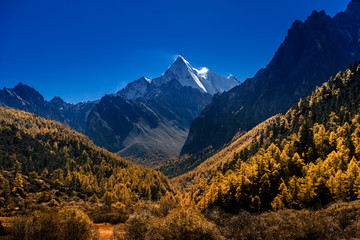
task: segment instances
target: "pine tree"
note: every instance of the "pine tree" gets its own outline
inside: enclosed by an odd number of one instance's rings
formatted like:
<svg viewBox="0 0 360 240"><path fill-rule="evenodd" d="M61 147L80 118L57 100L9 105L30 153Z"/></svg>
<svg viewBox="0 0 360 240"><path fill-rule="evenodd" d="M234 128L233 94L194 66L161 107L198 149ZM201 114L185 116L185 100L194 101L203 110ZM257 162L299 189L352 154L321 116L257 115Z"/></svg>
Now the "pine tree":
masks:
<svg viewBox="0 0 360 240"><path fill-rule="evenodd" d="M263 175L260 181L259 195L261 203L261 210L265 210L269 209L272 198L271 187L271 185L268 174L267 173Z"/></svg>
<svg viewBox="0 0 360 240"><path fill-rule="evenodd" d="M348 189L349 193L351 199L356 199L356 180L358 177L360 173L360 169L358 165L358 163L355 157L353 157L349 164L345 176L346 174L346 180L347 185L346 189Z"/></svg>
<svg viewBox="0 0 360 240"><path fill-rule="evenodd" d="M0 206L3 207L10 205L12 202L11 194L10 185L8 180L2 177L2 175L0 175L1 177L1 196L4 197L4 206Z"/></svg>
<svg viewBox="0 0 360 240"><path fill-rule="evenodd" d="M345 175L340 169L336 174L334 180L334 190L335 199L337 199L348 200L350 196L349 188L348 190L347 187L348 185L347 180Z"/></svg>
<svg viewBox="0 0 360 240"><path fill-rule="evenodd" d="M320 204L320 206L323 206L331 202L332 200L331 192L330 191L326 184L326 180L322 177L318 178L316 183L315 185L314 194L315 192L315 197L314 202Z"/></svg>
<svg viewBox="0 0 360 240"><path fill-rule="evenodd" d="M13 165L12 170L13 178L16 178L17 174L21 173L22 164L17 160L16 160Z"/></svg>
<svg viewBox="0 0 360 240"><path fill-rule="evenodd" d="M13 181L12 186L13 184L12 193L17 194L21 195L19 196L24 196L25 194L23 185L23 181L22 177L20 173L17 173L17 174Z"/></svg>

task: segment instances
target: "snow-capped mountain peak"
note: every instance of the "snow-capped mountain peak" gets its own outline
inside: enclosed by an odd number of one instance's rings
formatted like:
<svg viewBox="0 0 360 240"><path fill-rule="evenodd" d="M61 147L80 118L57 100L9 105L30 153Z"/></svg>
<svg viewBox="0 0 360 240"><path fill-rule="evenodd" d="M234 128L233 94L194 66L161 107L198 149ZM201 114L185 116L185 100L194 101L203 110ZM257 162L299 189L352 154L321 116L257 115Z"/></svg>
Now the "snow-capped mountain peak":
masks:
<svg viewBox="0 0 360 240"><path fill-rule="evenodd" d="M126 99L134 99L142 97L149 97L151 91L173 80L177 81L184 87L188 86L205 93L211 94L211 95L228 90L239 84L236 78L231 75L226 77L219 75L205 67L204 67L199 70L191 66L189 62L179 55L170 67L159 77L151 80L144 77L140 78L140 79L130 83L123 89L120 92L116 93Z"/></svg>
<svg viewBox="0 0 360 240"><path fill-rule="evenodd" d="M136 99L142 97L144 97L148 91L149 87L152 82L153 81L145 77L141 77L141 78L128 84L128 85L116 94L126 99Z"/></svg>
<svg viewBox="0 0 360 240"><path fill-rule="evenodd" d="M189 86L199 90L203 92L207 93L207 90L202 83L197 75L195 70L192 67L189 62L185 60L180 54L174 62L161 77L154 79L154 84L158 86L159 86L170 81L175 79L176 80L183 86Z"/></svg>

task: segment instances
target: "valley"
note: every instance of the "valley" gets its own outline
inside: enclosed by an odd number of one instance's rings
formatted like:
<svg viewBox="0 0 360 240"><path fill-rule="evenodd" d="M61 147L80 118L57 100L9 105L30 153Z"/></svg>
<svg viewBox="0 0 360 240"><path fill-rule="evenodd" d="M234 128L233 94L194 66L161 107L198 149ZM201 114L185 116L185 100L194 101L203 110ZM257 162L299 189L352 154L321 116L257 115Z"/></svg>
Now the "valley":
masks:
<svg viewBox="0 0 360 240"><path fill-rule="evenodd" d="M115 240L158 239L284 239L360 239L360 0L351 0L345 11L330 16L324 11L314 11L303 21L295 20L282 43L267 66L257 72L255 76L242 82L232 75L222 76L205 67L194 68L182 55L176 55L172 63L161 76L151 78L143 77L129 83L117 92L106 94L97 100L69 104L58 96L48 100L34 88L21 82L12 88L0 89L0 239L60 239L76 240L85 239Z"/></svg>

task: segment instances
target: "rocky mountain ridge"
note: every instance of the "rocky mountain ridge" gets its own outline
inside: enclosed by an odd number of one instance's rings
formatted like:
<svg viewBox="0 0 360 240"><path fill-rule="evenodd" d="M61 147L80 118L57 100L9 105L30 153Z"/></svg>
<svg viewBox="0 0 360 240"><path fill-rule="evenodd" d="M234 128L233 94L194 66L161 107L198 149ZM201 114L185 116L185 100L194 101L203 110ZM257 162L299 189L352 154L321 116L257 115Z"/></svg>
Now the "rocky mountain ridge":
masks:
<svg viewBox="0 0 360 240"><path fill-rule="evenodd" d="M192 124L187 140L182 150L182 154L188 154L200 152L211 146L217 149L227 143L240 131L247 131L266 119L289 108L301 98L305 96L318 86L327 81L329 77L348 67L350 63L360 59L360 1L351 1L345 12L341 12L332 18L323 11L315 11L304 21L295 21L283 42L266 68L259 70L257 74L240 85L220 95L215 95L212 101Z"/></svg>

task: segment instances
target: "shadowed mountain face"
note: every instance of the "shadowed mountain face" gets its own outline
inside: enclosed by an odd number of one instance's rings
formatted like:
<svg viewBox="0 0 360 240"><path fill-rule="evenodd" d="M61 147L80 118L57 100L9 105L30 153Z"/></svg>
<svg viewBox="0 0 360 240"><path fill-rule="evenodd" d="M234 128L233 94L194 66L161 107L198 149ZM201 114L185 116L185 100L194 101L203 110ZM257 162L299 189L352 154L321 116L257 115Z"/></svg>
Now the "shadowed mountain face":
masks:
<svg viewBox="0 0 360 240"><path fill-rule="evenodd" d="M73 104L65 102L59 97L54 97L50 102L54 107L60 111L65 118L69 120L69 125L76 130L82 133L86 133L86 125L88 116L95 106L99 101L79 102L81 103Z"/></svg>
<svg viewBox="0 0 360 240"><path fill-rule="evenodd" d="M159 88L156 95L150 99L141 98L134 100L128 100L116 95L103 97L90 114L88 118L87 132L90 137L95 143L123 156L145 157L150 154L175 155L179 153L182 145L184 144L191 122L211 100L211 95L203 93L196 89L189 87L182 87L178 81L174 80Z"/></svg>
<svg viewBox="0 0 360 240"><path fill-rule="evenodd" d="M220 76L208 69L204 68L200 70L193 68L183 57L179 56L163 75L151 80L144 77L129 84L123 89L117 93L103 97L88 117L87 133L95 143L123 156L138 158L178 156L186 139L191 123L211 100L212 95L226 91L239 84L235 77L231 76L227 77Z"/></svg>
<svg viewBox="0 0 360 240"><path fill-rule="evenodd" d="M47 118L56 120L62 122L66 121L65 120L61 113L48 102L44 100L43 96L38 92L34 89L26 85L20 83L12 89L6 88L0 91L0 103L5 107L9 107L34 113L40 116Z"/></svg>
<svg viewBox="0 0 360 240"><path fill-rule="evenodd" d="M349 64L360 58L360 2L357 0L350 3L346 11L338 14L333 19L323 11L319 12L314 11L310 17L304 22L296 21L291 28L284 42L279 48L272 60L265 69L261 69L253 78L247 80L242 84L220 95L215 95L211 102L191 125L190 132L181 153L186 154L198 152L210 146L217 148L228 142L240 131L247 131L259 123L281 111L285 111L300 99L327 80L339 71L347 68Z"/></svg>

